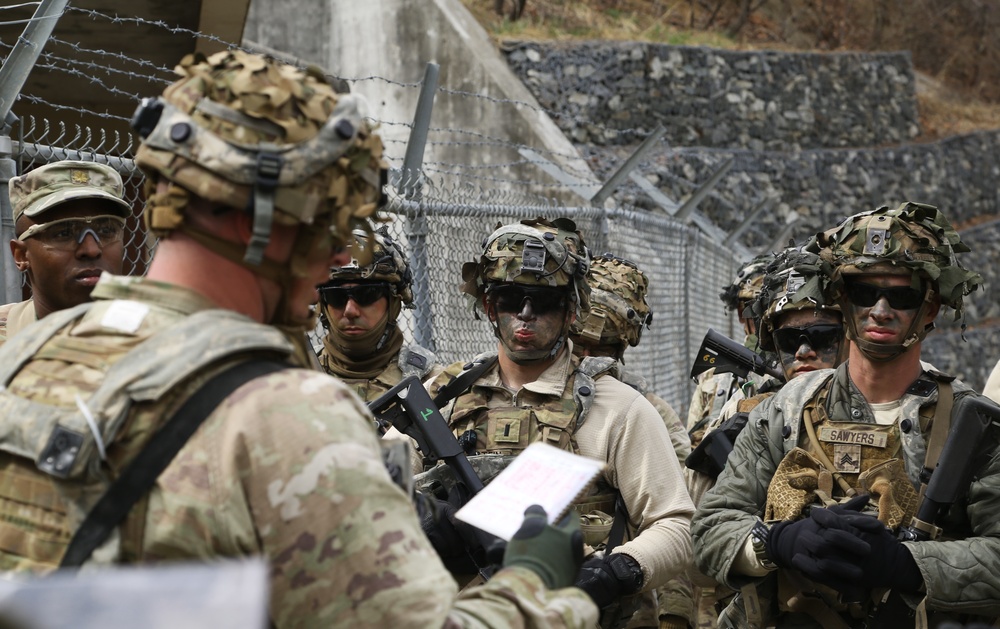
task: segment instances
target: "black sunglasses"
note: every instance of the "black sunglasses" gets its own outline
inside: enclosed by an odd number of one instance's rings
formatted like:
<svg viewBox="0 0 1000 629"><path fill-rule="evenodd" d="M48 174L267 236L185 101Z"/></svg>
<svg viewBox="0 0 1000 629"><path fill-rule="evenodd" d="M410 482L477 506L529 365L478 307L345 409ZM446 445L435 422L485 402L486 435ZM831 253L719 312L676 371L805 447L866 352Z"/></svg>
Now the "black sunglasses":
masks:
<svg viewBox="0 0 1000 629"><path fill-rule="evenodd" d="M565 310L567 303L567 294L563 289L543 286L527 286L512 284L491 287L487 292L487 299L498 313L516 314L522 311L525 300L531 300L532 312L536 315L543 315L553 312Z"/></svg>
<svg viewBox="0 0 1000 629"><path fill-rule="evenodd" d="M322 301L333 308L342 309L346 307L349 300L353 300L358 306L369 306L384 297L388 297L390 292L388 283L370 283L347 287L336 285L328 285L320 286L318 290Z"/></svg>
<svg viewBox="0 0 1000 629"><path fill-rule="evenodd" d="M813 349L819 351L832 347L839 342L843 335L843 329L841 325L831 324L817 324L803 327L791 327L779 328L773 332L774 341L779 350L791 354L795 354L803 343L807 344Z"/></svg>
<svg viewBox="0 0 1000 629"><path fill-rule="evenodd" d="M873 307L882 297L886 298L890 307L897 310L914 310L920 307L924 300L924 292L908 286L883 287L859 282L848 282L845 288L848 300L854 305L865 308Z"/></svg>

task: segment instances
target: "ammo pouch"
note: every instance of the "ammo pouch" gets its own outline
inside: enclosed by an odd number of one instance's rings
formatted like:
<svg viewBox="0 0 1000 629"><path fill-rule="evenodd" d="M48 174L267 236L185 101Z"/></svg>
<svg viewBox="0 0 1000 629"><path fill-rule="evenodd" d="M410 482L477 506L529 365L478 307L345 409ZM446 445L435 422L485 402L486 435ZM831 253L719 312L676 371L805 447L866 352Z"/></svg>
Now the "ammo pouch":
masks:
<svg viewBox="0 0 1000 629"><path fill-rule="evenodd" d="M732 451L734 442L747 423L749 417L747 413L737 413L725 421L716 429L708 433L688 457L685 461L686 467L704 474L716 479L724 468L729 455Z"/></svg>

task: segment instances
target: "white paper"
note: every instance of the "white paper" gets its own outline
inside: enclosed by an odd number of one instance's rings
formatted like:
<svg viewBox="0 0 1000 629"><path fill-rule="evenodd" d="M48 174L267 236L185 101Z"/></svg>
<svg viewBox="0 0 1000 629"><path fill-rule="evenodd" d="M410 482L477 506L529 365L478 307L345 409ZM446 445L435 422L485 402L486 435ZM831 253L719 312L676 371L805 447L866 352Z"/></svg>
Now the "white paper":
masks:
<svg viewBox="0 0 1000 629"><path fill-rule="evenodd" d="M456 518L508 541L520 527L527 507L537 504L544 508L551 523L573 503L598 475L604 467L604 462L579 456L552 446L538 442L529 446L500 474L456 513Z"/></svg>

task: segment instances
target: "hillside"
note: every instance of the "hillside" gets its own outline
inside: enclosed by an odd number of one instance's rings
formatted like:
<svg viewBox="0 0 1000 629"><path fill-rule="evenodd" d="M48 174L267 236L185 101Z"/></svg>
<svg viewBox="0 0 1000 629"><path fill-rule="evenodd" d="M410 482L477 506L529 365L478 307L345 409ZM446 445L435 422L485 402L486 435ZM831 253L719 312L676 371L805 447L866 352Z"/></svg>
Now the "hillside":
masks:
<svg viewBox="0 0 1000 629"><path fill-rule="evenodd" d="M500 17L495 11L495 2L487 0L462 0L494 39L545 40L629 40L747 50L764 49L826 51L863 50L910 50L918 77L917 91L921 134L916 141L928 141L977 130L1000 128L1000 63L993 63L1000 55L1000 13L1000 6L968 0L934 4L931 0L713 0L501 0L507 15ZM516 21L508 16L519 1L524 1L523 12Z"/></svg>

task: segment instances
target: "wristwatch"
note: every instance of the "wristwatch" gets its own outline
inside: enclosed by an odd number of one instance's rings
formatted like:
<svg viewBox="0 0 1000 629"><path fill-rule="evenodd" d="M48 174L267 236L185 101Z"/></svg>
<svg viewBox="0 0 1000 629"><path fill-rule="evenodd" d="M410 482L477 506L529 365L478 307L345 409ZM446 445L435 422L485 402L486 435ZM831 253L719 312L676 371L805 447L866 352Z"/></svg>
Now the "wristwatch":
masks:
<svg viewBox="0 0 1000 629"><path fill-rule="evenodd" d="M644 581L644 576L641 567L635 559L624 553L613 553L605 557L605 561L616 579L621 585L623 595L630 595L640 590Z"/></svg>
<svg viewBox="0 0 1000 629"><path fill-rule="evenodd" d="M776 570L778 566L770 559L767 553L767 542L769 537L770 531L769 527L759 520L757 520L750 532L750 538L752 547L755 555L762 567L769 571Z"/></svg>

